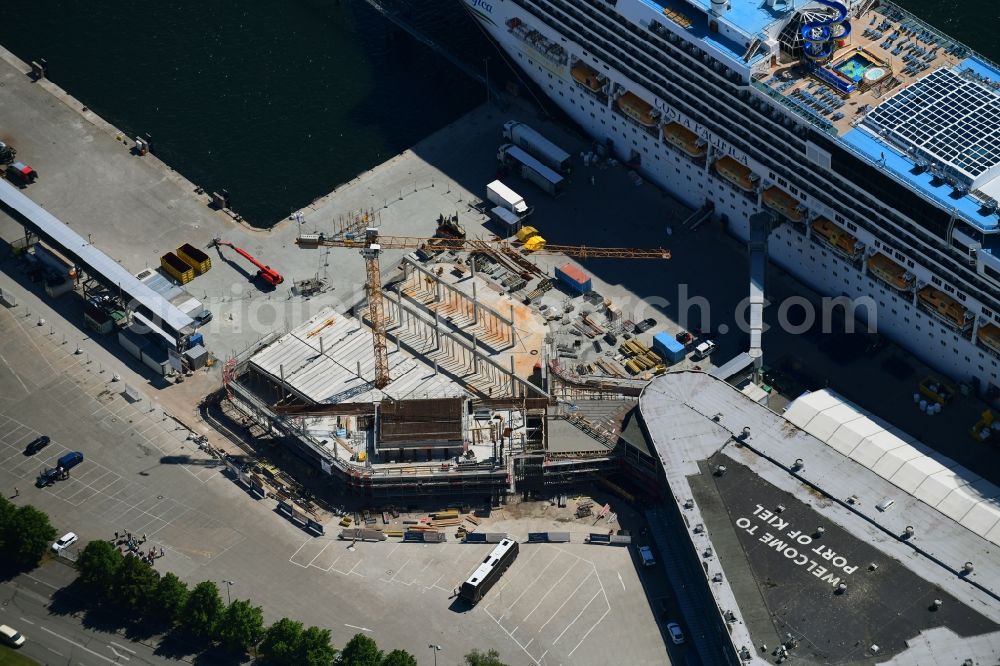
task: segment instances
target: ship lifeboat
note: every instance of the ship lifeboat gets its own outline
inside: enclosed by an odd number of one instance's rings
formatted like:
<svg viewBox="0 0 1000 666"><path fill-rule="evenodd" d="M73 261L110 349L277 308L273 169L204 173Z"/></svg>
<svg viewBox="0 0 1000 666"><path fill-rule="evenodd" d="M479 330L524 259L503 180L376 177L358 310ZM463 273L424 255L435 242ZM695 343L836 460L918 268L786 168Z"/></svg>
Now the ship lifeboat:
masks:
<svg viewBox="0 0 1000 666"><path fill-rule="evenodd" d="M763 203L770 208L787 218L795 222L802 222L804 218L804 211L799 200L794 197L777 186L771 186L764 191L762 197Z"/></svg>
<svg viewBox="0 0 1000 666"><path fill-rule="evenodd" d="M977 340L984 346L1000 356L1000 326L993 324L986 324L979 328L977 334Z"/></svg>
<svg viewBox="0 0 1000 666"><path fill-rule="evenodd" d="M844 230L826 218L818 217L810 225L813 233L833 249L852 259L857 259L863 252L865 246L853 235Z"/></svg>
<svg viewBox="0 0 1000 666"><path fill-rule="evenodd" d="M972 323L973 315L960 302L934 287L928 285L918 290L918 298L921 305L930 312L950 325L961 330L967 329Z"/></svg>
<svg viewBox="0 0 1000 666"><path fill-rule="evenodd" d="M604 89L607 83L607 79L596 70L582 61L578 61L572 66L571 71L572 77L577 83L595 93L600 92Z"/></svg>
<svg viewBox="0 0 1000 666"><path fill-rule="evenodd" d="M914 280L914 276L903 266L881 253L876 253L871 256L867 262L868 267L872 274L896 289L905 291L910 289Z"/></svg>
<svg viewBox="0 0 1000 666"><path fill-rule="evenodd" d="M758 178L749 167L739 162L731 156L725 156L714 162L714 167L721 176L746 192L753 192L755 189L755 182Z"/></svg>
<svg viewBox="0 0 1000 666"><path fill-rule="evenodd" d="M645 127L650 128L655 128L657 124L655 112L653 106L633 93L626 92L616 100L616 105L621 112Z"/></svg>
<svg viewBox="0 0 1000 666"><path fill-rule="evenodd" d="M663 127L663 136L664 140L673 145L692 157L699 157L704 155L707 151L707 147L703 141L692 131L677 122L671 122Z"/></svg>

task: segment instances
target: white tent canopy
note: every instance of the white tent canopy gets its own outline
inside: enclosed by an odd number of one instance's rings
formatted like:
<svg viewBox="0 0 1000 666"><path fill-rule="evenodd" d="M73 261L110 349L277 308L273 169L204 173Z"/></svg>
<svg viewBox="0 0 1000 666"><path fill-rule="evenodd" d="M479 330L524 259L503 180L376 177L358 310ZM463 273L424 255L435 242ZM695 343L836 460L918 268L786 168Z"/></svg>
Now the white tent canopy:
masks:
<svg viewBox="0 0 1000 666"><path fill-rule="evenodd" d="M808 433L889 481L907 493L937 509L966 528L1000 546L1000 488L946 457L933 451L909 435L871 415L833 392L825 389L804 394L790 404L784 414L788 420Z"/></svg>

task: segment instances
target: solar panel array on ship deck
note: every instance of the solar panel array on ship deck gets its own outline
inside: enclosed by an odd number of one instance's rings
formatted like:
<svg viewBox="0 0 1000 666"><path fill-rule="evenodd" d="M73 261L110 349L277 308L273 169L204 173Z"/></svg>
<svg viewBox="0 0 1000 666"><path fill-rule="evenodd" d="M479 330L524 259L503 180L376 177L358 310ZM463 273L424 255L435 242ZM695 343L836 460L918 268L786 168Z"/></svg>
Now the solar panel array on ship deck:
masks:
<svg viewBox="0 0 1000 666"><path fill-rule="evenodd" d="M914 145L930 156L963 172L974 179L1000 162L1000 96L975 81L965 78L948 69L939 69L923 79L905 88L869 113L864 124L877 130L885 129L904 146Z"/></svg>

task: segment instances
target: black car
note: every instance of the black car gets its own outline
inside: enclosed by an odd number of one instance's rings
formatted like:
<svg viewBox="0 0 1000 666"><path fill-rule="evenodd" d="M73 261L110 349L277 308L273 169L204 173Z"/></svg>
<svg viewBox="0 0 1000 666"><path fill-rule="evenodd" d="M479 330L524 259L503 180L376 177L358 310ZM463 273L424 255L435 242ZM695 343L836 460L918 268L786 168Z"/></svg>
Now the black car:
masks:
<svg viewBox="0 0 1000 666"><path fill-rule="evenodd" d="M25 455L33 455L47 446L50 442L50 438L44 435L37 438L28 444L25 449Z"/></svg>
<svg viewBox="0 0 1000 666"><path fill-rule="evenodd" d="M46 468L38 477L35 482L36 487L41 488L52 485L59 478L61 471L57 468Z"/></svg>

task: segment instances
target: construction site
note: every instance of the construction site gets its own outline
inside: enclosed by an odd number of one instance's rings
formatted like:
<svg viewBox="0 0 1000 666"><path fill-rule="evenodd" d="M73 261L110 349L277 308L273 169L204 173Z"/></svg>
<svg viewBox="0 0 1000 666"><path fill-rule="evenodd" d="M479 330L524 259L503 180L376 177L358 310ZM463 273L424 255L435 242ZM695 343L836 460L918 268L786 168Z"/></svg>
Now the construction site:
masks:
<svg viewBox="0 0 1000 666"><path fill-rule="evenodd" d="M290 331L272 333L227 360L224 367L225 400L270 435L283 436L325 473L337 478L348 492L376 500L402 502L432 496L478 504L500 502L509 494L539 492L613 473L621 463L617 445L622 426L644 384L668 367L654 349L653 333L625 318L620 307L591 288L590 279L575 264L556 265L554 277L538 258L596 257L657 261L670 258L666 249L599 248L525 243L538 233L493 240L468 240L457 215L439 215L436 237L424 238L379 235L378 227L300 234L296 243L306 252L327 246L360 251L366 262L366 298L342 313L328 307ZM413 250L390 266L379 264L381 252L387 250ZM581 411L580 402L595 406Z"/></svg>

